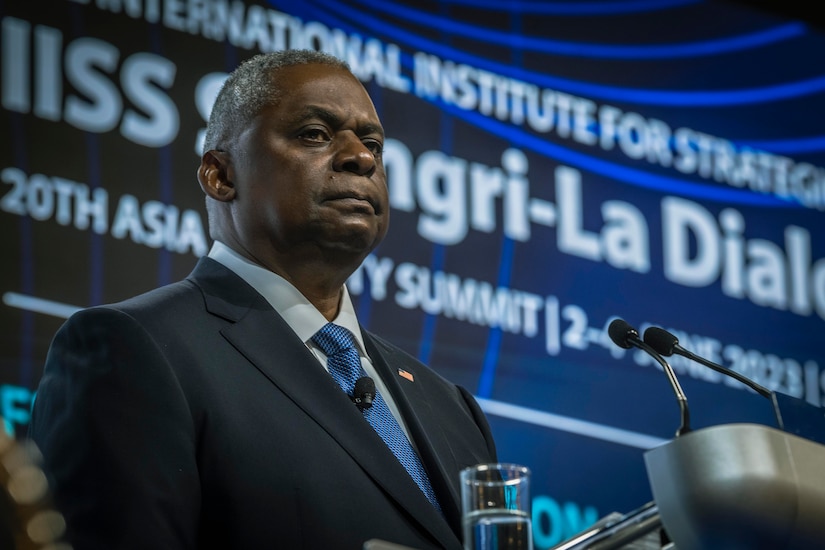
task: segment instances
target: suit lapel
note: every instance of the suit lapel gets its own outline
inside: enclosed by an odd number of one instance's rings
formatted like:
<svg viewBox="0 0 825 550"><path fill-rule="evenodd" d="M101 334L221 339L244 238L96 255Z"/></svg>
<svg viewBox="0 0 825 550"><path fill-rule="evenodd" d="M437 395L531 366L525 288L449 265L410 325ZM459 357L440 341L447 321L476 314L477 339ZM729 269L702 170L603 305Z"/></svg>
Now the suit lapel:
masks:
<svg viewBox="0 0 825 550"><path fill-rule="evenodd" d="M311 417L355 460L359 463L368 475L390 495L444 548L458 547L455 533L432 506L383 441L341 391L337 385L286 323L257 292L224 266L207 258L201 260L190 277L203 290L207 311L233 322L221 330L222 336L299 407Z"/></svg>
<svg viewBox="0 0 825 550"><path fill-rule="evenodd" d="M432 408L431 400L425 393L424 387L419 383L410 381L399 374L399 370L415 369L406 356L374 339L366 332L362 331L368 353L373 361L373 365L380 374L404 418L411 436L414 441L449 523L457 536L461 538L460 496L458 479L454 479L458 468L450 443L441 427L443 420Z"/></svg>

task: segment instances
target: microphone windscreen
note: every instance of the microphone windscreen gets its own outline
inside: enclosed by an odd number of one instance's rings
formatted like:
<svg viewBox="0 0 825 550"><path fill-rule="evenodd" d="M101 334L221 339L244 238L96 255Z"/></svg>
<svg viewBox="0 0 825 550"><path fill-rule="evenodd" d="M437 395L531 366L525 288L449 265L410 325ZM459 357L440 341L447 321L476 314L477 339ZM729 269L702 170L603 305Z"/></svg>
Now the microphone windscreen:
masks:
<svg viewBox="0 0 825 550"><path fill-rule="evenodd" d="M675 348L678 344L678 339L674 335L663 329L658 327L650 327L645 330L644 337L644 341L658 353L665 356L671 356L673 353Z"/></svg>
<svg viewBox="0 0 825 550"><path fill-rule="evenodd" d="M369 377L362 377L357 380L355 384L353 393L356 397L360 397L366 394L375 395L375 383L373 379Z"/></svg>
<svg viewBox="0 0 825 550"><path fill-rule="evenodd" d="M623 320L618 318L611 322L608 328L608 334L612 341L618 346L625 349L630 349L632 345L629 340L632 336L637 335L637 332L630 324Z"/></svg>

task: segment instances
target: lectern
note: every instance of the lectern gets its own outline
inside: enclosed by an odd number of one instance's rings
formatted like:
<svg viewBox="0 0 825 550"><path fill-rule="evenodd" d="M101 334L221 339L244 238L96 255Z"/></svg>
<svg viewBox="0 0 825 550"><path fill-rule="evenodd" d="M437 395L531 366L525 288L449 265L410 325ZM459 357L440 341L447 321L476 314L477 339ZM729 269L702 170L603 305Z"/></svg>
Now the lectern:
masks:
<svg viewBox="0 0 825 550"><path fill-rule="evenodd" d="M556 546L553 550L590 550L672 548L676 550L765 550L825 548L825 445L776 428L754 424L726 424L693 431L646 452L644 457L654 501L629 514L609 516L591 528ZM662 546L656 532L664 529L669 542Z"/></svg>
<svg viewBox="0 0 825 550"><path fill-rule="evenodd" d="M678 550L697 550L717 548L731 550L825 548L825 446L770 427L753 424L731 424L711 427L686 434L646 453L645 460L652 491L664 528Z"/></svg>

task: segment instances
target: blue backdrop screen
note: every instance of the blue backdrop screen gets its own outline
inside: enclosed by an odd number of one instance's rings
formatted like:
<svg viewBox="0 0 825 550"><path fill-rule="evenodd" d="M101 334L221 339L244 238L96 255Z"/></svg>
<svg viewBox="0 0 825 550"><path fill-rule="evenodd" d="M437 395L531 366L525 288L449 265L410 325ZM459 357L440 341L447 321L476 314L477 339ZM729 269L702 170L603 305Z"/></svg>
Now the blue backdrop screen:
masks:
<svg viewBox="0 0 825 550"><path fill-rule="evenodd" d="M209 246L202 195L194 177L201 135L217 87L236 64L258 52L310 46L345 58L370 91L389 136L385 153L392 208L390 235L348 282L364 325L411 352L478 397L493 424L502 460L527 464L533 471L537 546L548 547L611 511L630 511L651 499L642 454L674 437L680 412L662 369L642 352L620 349L608 339L606 326L618 316L639 329L659 325L677 334L683 346L776 390L821 407L825 393L825 223L825 143L820 116L825 110L825 34L802 23L723 2L692 0L577 2L525 2L361 0L142 2L63 0L45 9L34 3L0 3L2 78L0 120L6 145L0 152L0 225L5 262L0 274L0 410L9 432L22 438L50 339L65 317L80 307L114 301L184 277ZM742 421L774 424L769 402L737 382L676 356L671 362L688 397L695 427Z"/></svg>

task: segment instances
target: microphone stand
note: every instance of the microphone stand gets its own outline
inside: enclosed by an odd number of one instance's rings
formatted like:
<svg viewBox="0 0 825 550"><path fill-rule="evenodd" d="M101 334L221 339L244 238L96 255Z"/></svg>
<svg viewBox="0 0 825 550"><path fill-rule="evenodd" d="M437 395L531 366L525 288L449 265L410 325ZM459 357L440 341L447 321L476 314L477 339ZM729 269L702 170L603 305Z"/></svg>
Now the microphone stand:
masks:
<svg viewBox="0 0 825 550"><path fill-rule="evenodd" d="M613 342L620 347L626 349L634 346L644 351L656 360L662 368L666 375L675 394L680 410L680 417L681 423L679 428L676 432L677 437L691 431L687 399L672 368L656 350L640 339L638 331L625 321L617 318L612 321L608 328L608 334Z"/></svg>

